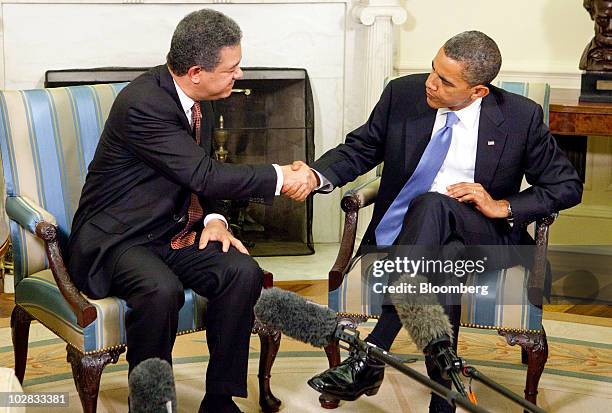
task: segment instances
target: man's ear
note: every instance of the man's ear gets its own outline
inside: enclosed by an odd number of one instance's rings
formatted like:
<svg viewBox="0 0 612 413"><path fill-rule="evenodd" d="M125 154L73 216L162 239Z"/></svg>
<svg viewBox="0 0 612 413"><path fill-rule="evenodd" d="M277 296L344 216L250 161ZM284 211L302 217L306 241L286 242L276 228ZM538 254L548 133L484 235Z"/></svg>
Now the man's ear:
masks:
<svg viewBox="0 0 612 413"><path fill-rule="evenodd" d="M189 79L190 79L192 83L199 84L201 81L201 76L202 68L199 66L191 66L188 70L186 74Z"/></svg>
<svg viewBox="0 0 612 413"><path fill-rule="evenodd" d="M480 98L483 98L489 94L489 89L487 86L483 85L478 85L474 87L472 97L473 100Z"/></svg>

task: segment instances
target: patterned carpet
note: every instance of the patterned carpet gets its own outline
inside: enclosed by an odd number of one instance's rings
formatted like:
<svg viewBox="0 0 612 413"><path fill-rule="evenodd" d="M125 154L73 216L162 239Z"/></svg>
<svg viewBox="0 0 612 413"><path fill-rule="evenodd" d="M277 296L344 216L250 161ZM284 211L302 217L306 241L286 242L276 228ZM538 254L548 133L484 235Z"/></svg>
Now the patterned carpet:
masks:
<svg viewBox="0 0 612 413"><path fill-rule="evenodd" d="M609 412L612 401L612 338L607 327L548 320L545 324L548 332L550 357L540 384L539 405L551 412ZM282 412L323 412L318 403L318 394L306 386L306 381L313 375L325 369L328 363L322 351L283 337L281 349L273 368L272 391L283 401ZM70 393L69 409L28 409L28 412L80 411L80 405L66 358L65 345L38 324L32 324L29 357L24 386L25 392L44 391L65 391ZM461 355L486 374L522 395L525 377L525 368L520 362L519 347L510 347L494 331L461 329L459 349ZM204 390L204 374L208 357L203 333L178 337L173 356L179 406L181 412L196 412ZM376 396L343 403L336 412L427 412L428 393L425 388L394 370L388 367L385 382ZM127 366L123 356L118 364L107 367L103 373L98 412L125 412L127 396ZM257 370L259 343L257 336L253 336L248 382L249 399L235 399L244 412L258 412ZM480 405L493 412L519 412L523 410L474 382ZM1 327L0 332L0 366L14 366L9 327ZM398 354L417 355L416 349L405 334L401 334L392 350ZM413 367L424 373L422 358ZM364 336L373 324L368 322L361 330Z"/></svg>

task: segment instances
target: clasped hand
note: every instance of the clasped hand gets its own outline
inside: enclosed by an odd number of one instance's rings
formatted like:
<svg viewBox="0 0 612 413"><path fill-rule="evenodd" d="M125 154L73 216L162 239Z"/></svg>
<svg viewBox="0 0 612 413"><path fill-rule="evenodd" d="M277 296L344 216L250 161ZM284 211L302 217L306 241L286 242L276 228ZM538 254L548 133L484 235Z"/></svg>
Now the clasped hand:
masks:
<svg viewBox="0 0 612 413"><path fill-rule="evenodd" d="M319 181L315 172L307 165L301 161L294 161L292 165L286 165L281 167L283 174L283 186L281 190L282 194L296 201L304 201L309 194L319 185Z"/></svg>

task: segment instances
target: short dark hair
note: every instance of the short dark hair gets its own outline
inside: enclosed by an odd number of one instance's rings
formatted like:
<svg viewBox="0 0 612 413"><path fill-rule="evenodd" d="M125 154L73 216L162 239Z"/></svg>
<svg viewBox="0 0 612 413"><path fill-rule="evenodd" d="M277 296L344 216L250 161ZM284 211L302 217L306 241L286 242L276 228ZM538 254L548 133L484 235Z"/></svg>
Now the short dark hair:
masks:
<svg viewBox="0 0 612 413"><path fill-rule="evenodd" d="M178 24L174 32L171 42L170 50L167 56L167 62L172 72L179 76L185 75L190 67L199 66L208 72L213 71L220 61L220 52L222 48L239 45L243 34L240 28L236 22L222 13L209 9L202 9L193 12L184 17Z"/></svg>
<svg viewBox="0 0 612 413"><path fill-rule="evenodd" d="M501 54L495 41L485 34L479 31L467 31L456 35L446 41L443 47L445 55L450 58L463 64L463 78L472 86L483 84L489 84L498 74L501 67Z"/></svg>

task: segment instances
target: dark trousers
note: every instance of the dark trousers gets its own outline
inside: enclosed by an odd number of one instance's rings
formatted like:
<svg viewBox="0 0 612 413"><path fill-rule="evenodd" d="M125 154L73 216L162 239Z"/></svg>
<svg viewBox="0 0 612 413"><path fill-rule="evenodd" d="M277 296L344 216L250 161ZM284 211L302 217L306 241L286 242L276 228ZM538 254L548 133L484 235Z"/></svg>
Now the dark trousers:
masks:
<svg viewBox="0 0 612 413"><path fill-rule="evenodd" d="M419 196L413 200L405 216L402 229L395 244L406 246L416 245L423 246L443 246L460 244L467 245L515 245L507 225L503 220L494 220L487 218L472 206L438 193L430 192ZM383 305L381 317L372 332L365 340L385 349L389 350L402 325L394 306ZM456 352L461 310L460 305L443 305L444 310L448 316L453 328L453 344ZM430 412L455 412L453 408L442 398L432 393ZM451 382L443 379L439 370L428 356L426 362L427 373L433 380L450 388Z"/></svg>
<svg viewBox="0 0 612 413"><path fill-rule="evenodd" d="M189 288L209 299L206 311L206 337L210 355L206 378L206 393L243 397L247 396L246 380L248 363L249 341L254 319L253 308L260 294L263 280L263 272L251 257L241 253L232 247L227 253L222 253L220 242L210 242L205 249L199 251L197 244L178 250L172 250L169 245L170 237L163 237L148 244L131 247L121 254L114 269L111 293L127 301L128 309L126 316L127 355L130 371L144 359L156 357L172 362L172 352L178 325L179 311L184 302L184 289Z"/></svg>

